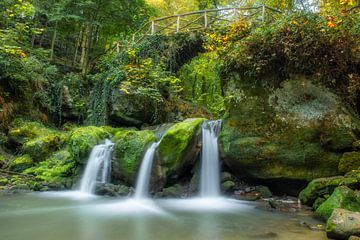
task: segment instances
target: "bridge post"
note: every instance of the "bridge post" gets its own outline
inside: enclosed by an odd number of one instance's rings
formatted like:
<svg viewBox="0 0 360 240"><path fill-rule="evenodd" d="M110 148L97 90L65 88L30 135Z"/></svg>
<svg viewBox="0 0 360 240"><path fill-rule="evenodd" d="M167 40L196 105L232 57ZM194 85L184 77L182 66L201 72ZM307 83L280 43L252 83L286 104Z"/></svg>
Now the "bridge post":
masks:
<svg viewBox="0 0 360 240"><path fill-rule="evenodd" d="M177 34L180 30L180 16L177 16L177 21L176 30Z"/></svg>
<svg viewBox="0 0 360 240"><path fill-rule="evenodd" d="M204 28L206 29L208 26L208 22L207 13L205 10L204 15Z"/></svg>
<svg viewBox="0 0 360 240"><path fill-rule="evenodd" d="M156 21L152 20L151 25L151 35L154 35L155 31L155 22Z"/></svg>

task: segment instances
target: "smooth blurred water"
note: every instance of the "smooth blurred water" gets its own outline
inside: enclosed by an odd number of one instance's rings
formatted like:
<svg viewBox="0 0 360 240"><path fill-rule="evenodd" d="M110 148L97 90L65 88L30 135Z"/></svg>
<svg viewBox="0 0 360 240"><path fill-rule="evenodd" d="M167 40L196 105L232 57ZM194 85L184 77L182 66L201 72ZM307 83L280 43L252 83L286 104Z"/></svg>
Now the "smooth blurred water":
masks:
<svg viewBox="0 0 360 240"><path fill-rule="evenodd" d="M152 143L150 147L147 150L142 160L139 173L138 174L137 181L135 189L135 196L133 196L137 199L141 199L149 197L148 196L151 173L155 151L159 143L157 141L156 143Z"/></svg>
<svg viewBox="0 0 360 240"><path fill-rule="evenodd" d="M202 199L144 200L126 199L122 200L110 198L87 196L80 198L74 198L73 192L65 193L35 193L19 195L0 196L0 240L7 240L140 240L182 240L186 239L203 240L215 239L224 240L272 239L281 240L326 240L325 233L320 231L312 231L300 224L301 220L313 224L318 223L308 216L299 214L273 212L257 209L255 203L246 202L227 199Z"/></svg>
<svg viewBox="0 0 360 240"><path fill-rule="evenodd" d="M108 181L111 170L111 155L113 150L114 144L110 140L106 139L104 143L94 146L91 152L82 178L80 184L80 192L84 193L88 193L90 194L94 192L96 183L99 182L104 183Z"/></svg>
<svg viewBox="0 0 360 240"><path fill-rule="evenodd" d="M219 164L219 157L218 136L220 133L222 121L220 120L213 121L207 121L202 124L202 146L201 159L200 194L201 197L216 197L220 196L220 180L219 173L220 175Z"/></svg>

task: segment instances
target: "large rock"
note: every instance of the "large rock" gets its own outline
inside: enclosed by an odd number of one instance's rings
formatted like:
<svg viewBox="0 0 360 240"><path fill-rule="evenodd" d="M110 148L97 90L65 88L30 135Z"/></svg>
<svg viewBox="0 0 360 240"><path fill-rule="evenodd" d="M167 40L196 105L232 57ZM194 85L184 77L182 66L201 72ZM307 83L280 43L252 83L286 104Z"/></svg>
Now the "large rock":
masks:
<svg viewBox="0 0 360 240"><path fill-rule="evenodd" d="M344 173L348 172L352 170L360 170L360 152L348 152L344 153L340 160L339 165L339 171Z"/></svg>
<svg viewBox="0 0 360 240"><path fill-rule="evenodd" d="M104 127L87 126L85 127L80 127L73 129L70 133L66 143L74 157L79 162L85 164L93 147L98 144L99 144L107 138L109 138L111 134L108 128Z"/></svg>
<svg viewBox="0 0 360 240"><path fill-rule="evenodd" d="M158 99L156 98L150 98L145 94L143 95L139 94L127 93L123 91L117 89L112 92L111 99L111 111L109 119L112 123L116 125L127 126L135 126L140 127L143 123L152 124L157 124L156 120L161 119L161 117L156 115L162 113L162 108L163 102Z"/></svg>
<svg viewBox="0 0 360 240"><path fill-rule="evenodd" d="M355 171L349 173L344 176L337 176L326 178L321 178L315 179L310 182L305 189L300 192L299 197L302 203L310 206L314 203L317 198L332 194L335 188L339 186L347 186L351 188L356 188L354 187L360 186L360 171Z"/></svg>
<svg viewBox="0 0 360 240"><path fill-rule="evenodd" d="M352 211L360 211L360 193L356 191L354 191L345 186L341 186L336 188L329 198L318 207L315 212L317 216L318 216L324 220L326 220L330 217L332 213L335 208L340 208Z"/></svg>
<svg viewBox="0 0 360 240"><path fill-rule="evenodd" d="M229 116L225 119L220 137L223 158L231 171L239 177L247 176L259 179L289 179L303 181L307 181L317 178L339 175L338 166L342 153L353 148L353 144L356 140L356 134L360 129L359 121L343 106L339 98L324 88L316 85L305 79L285 82L281 87L273 91L268 91L262 86L239 79L229 83L225 87L227 93L232 96L228 104Z"/></svg>
<svg viewBox="0 0 360 240"><path fill-rule="evenodd" d="M355 236L360 236L360 212L353 212L343 209L334 209L334 210L331 215L327 222L326 230L328 237L332 238L333 239L338 239L347 240L350 236L354 235Z"/></svg>
<svg viewBox="0 0 360 240"><path fill-rule="evenodd" d="M206 119L200 118L194 118L192 119L188 119L182 122L174 124L172 127L170 127L164 135L157 149L157 155L162 171L165 176L175 177L182 174L187 169L193 166L194 162L198 158L200 150L199 144L201 140L201 123Z"/></svg>
<svg viewBox="0 0 360 240"><path fill-rule="evenodd" d="M145 152L151 143L156 141L156 138L153 132L148 130L141 131L133 130L121 130L116 133L112 140L115 144L115 149L113 157L112 176L115 181L123 181L133 186L135 182L139 167L141 163L142 158Z"/></svg>

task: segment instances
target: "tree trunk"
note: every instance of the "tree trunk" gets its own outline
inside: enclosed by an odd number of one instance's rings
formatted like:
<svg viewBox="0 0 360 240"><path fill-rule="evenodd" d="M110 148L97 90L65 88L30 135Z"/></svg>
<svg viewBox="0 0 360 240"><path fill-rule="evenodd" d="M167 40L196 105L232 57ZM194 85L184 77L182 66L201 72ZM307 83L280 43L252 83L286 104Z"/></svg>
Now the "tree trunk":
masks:
<svg viewBox="0 0 360 240"><path fill-rule="evenodd" d="M56 22L53 34L53 36L51 44L51 51L50 58L52 61L54 54L54 50L55 44L57 33L57 24Z"/></svg>

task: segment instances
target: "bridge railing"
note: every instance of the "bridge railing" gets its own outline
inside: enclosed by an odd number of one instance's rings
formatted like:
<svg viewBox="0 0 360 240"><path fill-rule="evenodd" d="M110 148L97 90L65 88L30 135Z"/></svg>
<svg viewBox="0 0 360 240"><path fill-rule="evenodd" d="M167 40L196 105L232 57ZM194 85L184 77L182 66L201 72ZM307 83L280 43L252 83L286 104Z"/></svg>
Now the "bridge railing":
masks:
<svg viewBox="0 0 360 240"><path fill-rule="evenodd" d="M132 42L135 43L140 41L146 36L159 34L164 35L169 35L181 32L187 32L192 31L212 29L217 27L229 25L234 22L240 19L250 19L253 21L263 22L273 19L274 15L283 13L281 11L264 5L252 7L231 7L196 11L159 18L154 19L146 23L136 32L132 35ZM116 47L118 52L123 46L118 43L117 42Z"/></svg>
<svg viewBox="0 0 360 240"><path fill-rule="evenodd" d="M282 13L278 10L264 5L253 7L232 7L197 11L169 16L155 19L148 22L133 35L134 41L139 36L153 35L158 34L163 34L165 35L177 33L177 32L192 31L203 29L210 29L219 26L229 25L241 18L252 18L258 21L264 21L268 18L271 18L273 13Z"/></svg>

